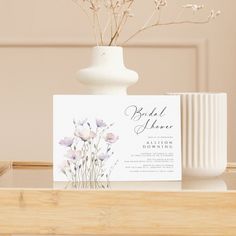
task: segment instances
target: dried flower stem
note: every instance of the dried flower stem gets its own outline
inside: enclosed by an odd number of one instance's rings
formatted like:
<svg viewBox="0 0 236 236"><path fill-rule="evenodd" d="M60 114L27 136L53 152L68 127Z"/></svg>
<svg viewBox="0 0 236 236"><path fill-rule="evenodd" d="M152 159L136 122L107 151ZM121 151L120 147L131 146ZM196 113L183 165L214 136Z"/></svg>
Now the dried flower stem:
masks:
<svg viewBox="0 0 236 236"><path fill-rule="evenodd" d="M109 41L109 46L111 46L116 37L120 36L119 35L119 30L121 25L123 21L123 17L119 25L114 34L111 38L110 43Z"/></svg>
<svg viewBox="0 0 236 236"><path fill-rule="evenodd" d="M114 20L115 30L116 31L118 27L118 17L119 11L117 14L115 10L116 6L114 6L112 0L111 0L111 4L112 14Z"/></svg>
<svg viewBox="0 0 236 236"><path fill-rule="evenodd" d="M116 31L118 31L116 36L114 40L114 44L116 45L118 39L123 27L124 27L124 26L126 22L128 17L127 18L127 14L130 10L132 3L133 5L133 0L130 1L128 7L126 7L125 2L125 0L123 0L123 3L125 4L121 4L121 5L117 14L117 16L116 23L117 21L116 27ZM118 24L118 21L119 22L121 23ZM120 27L118 26L119 25L120 25Z"/></svg>
<svg viewBox="0 0 236 236"><path fill-rule="evenodd" d="M99 17L98 13L100 6L99 8L98 0L95 0L95 3L93 0L89 0L90 5L91 4L90 8L93 12L95 20L95 28L97 23L98 32L100 37L100 41L101 45L104 45L103 38L103 33L102 28L101 26Z"/></svg>
<svg viewBox="0 0 236 236"><path fill-rule="evenodd" d="M125 10L124 10L120 21L117 28L116 29L115 33L114 34L111 38L110 43L109 41L109 46L111 46L114 40L115 41L116 39L116 42L118 37L119 37L121 31L127 20L129 15L128 15L131 8L135 0L130 0L129 4Z"/></svg>
<svg viewBox="0 0 236 236"><path fill-rule="evenodd" d="M145 27L140 29L137 31L121 44L122 45L126 44L126 43L132 39L140 33L148 29L159 26L166 26L173 25L190 24L205 24L209 22L210 21L209 17L207 20L201 21L190 21L190 20L175 22L174 20L173 22L159 23L159 22Z"/></svg>
<svg viewBox="0 0 236 236"><path fill-rule="evenodd" d="M111 46L114 40L116 42L119 36L122 29L122 26L125 25L125 24L127 20L127 18L128 18L126 13L124 13L122 18L115 33L111 39L109 46Z"/></svg>
<svg viewBox="0 0 236 236"><path fill-rule="evenodd" d="M158 8L155 8L151 15L150 16L145 23L142 28L145 28L151 21L156 14L158 10Z"/></svg>
<svg viewBox="0 0 236 236"><path fill-rule="evenodd" d="M95 16L95 17L97 21L99 33L100 37L101 45L104 45L103 36L103 32L101 26L99 17L96 11Z"/></svg>
<svg viewBox="0 0 236 236"><path fill-rule="evenodd" d="M108 14L108 18L105 26L102 33L103 38L104 38L104 34L105 36L107 30L109 26L110 24L111 26L111 19L110 14Z"/></svg>

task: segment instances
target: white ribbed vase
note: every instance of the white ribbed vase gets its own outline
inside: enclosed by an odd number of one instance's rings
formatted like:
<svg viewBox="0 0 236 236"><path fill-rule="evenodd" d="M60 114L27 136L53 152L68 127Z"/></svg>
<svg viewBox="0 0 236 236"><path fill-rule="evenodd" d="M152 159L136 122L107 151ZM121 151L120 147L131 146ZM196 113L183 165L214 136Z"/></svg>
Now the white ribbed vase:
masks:
<svg viewBox="0 0 236 236"><path fill-rule="evenodd" d="M223 93L182 93L181 96L182 109L181 113L182 117L182 156L183 174L184 176L205 177L213 177L221 175L225 170L227 163L227 95Z"/></svg>

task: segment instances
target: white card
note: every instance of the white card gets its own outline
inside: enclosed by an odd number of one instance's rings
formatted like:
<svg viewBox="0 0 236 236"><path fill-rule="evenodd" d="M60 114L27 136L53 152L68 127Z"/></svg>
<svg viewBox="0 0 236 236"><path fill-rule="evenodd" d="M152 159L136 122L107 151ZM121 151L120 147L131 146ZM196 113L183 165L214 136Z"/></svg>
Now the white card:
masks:
<svg viewBox="0 0 236 236"><path fill-rule="evenodd" d="M166 96L119 96L77 95L55 95L53 99L53 134L54 138L53 145L54 181L167 181L177 181L181 180L181 140L180 117L180 100L179 96L170 95Z"/></svg>

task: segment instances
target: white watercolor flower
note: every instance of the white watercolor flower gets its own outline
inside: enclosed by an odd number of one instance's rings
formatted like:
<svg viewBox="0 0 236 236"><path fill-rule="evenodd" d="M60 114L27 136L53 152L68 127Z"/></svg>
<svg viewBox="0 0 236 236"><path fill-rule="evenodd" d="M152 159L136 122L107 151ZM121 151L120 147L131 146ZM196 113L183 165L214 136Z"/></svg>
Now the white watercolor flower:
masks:
<svg viewBox="0 0 236 236"><path fill-rule="evenodd" d="M88 119L86 118L81 120L73 119L73 122L75 125L82 126L86 123Z"/></svg>
<svg viewBox="0 0 236 236"><path fill-rule="evenodd" d="M116 142L119 138L118 136L112 133L107 133L105 137L105 140L106 142L111 144Z"/></svg>
<svg viewBox="0 0 236 236"><path fill-rule="evenodd" d="M59 164L58 167L61 172L66 175L68 174L66 173L70 171L70 169L66 160L65 160Z"/></svg>

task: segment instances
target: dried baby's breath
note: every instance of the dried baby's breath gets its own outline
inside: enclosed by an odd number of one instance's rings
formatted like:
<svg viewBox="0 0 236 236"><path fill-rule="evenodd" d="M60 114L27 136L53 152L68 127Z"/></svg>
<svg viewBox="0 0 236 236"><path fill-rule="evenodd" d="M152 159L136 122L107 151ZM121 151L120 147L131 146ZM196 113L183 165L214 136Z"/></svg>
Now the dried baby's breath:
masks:
<svg viewBox="0 0 236 236"><path fill-rule="evenodd" d="M153 10L147 18L143 25L127 39L122 43L118 43L121 35L129 19L136 19L133 11L134 5L135 7L136 0L71 0L78 5L88 18L89 22L92 27L94 35L97 45L103 46L106 45L110 46L123 45L129 41L142 32L151 28L161 26L175 25L186 24L205 24L209 22L213 19L220 15L220 11L211 10L204 20L195 20L194 16L201 10L204 9L204 5L192 4L187 4L182 6L182 10L176 16L175 20L165 22L161 20L161 13L167 6L168 0L153 0ZM184 11L189 11L189 10L193 12L193 18L179 20L183 14ZM108 16L105 22L101 20L104 16L104 15Z"/></svg>

